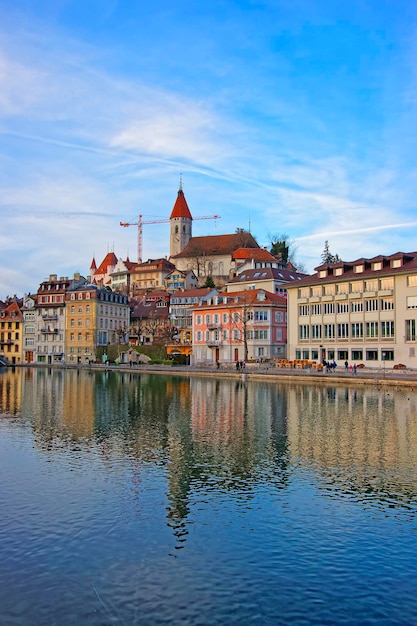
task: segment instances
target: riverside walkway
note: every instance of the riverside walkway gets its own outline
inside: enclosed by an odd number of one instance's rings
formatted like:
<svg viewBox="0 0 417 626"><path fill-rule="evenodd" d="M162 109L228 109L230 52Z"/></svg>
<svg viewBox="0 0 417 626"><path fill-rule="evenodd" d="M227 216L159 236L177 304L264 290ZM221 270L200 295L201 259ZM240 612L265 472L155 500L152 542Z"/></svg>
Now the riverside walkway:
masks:
<svg viewBox="0 0 417 626"><path fill-rule="evenodd" d="M243 380L266 380L280 382L307 382L327 385L331 384L393 386L414 387L417 391L417 369L408 368L404 369L394 369L390 367L357 369L355 374L352 370L346 371L342 366L330 371L309 369L292 369L276 368L274 364L264 363L248 364L242 369L237 370L234 363L221 364L218 369L215 364L195 365L135 364L106 364L92 363L90 364L67 364L57 365L31 364L32 367L57 367L75 369L86 369L100 371L110 371L188 376L200 376L213 378L231 378Z"/></svg>

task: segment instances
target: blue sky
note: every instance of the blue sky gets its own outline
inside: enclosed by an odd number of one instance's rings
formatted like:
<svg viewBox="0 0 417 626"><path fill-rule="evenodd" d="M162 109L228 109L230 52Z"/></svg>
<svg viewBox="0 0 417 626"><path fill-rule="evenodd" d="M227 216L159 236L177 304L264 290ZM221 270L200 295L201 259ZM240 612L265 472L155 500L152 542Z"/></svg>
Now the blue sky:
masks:
<svg viewBox="0 0 417 626"><path fill-rule="evenodd" d="M136 227L120 228L119 221L134 221L140 213L145 220L169 218L182 174L184 192L193 217L220 214L221 220L195 221L193 235L227 234L249 226L260 245L269 245L271 235L286 233L296 246L296 258L311 273L319 263L325 242L345 260L416 249L417 205L417 7L409 0L353 0L349 3L330 0L201 1L83 0L0 0L0 248L1 252L0 297L35 291L47 275L71 276L78 271L87 276L93 254L98 264L110 249L119 257L136 260ZM169 224L144 225L143 259L169 255Z"/></svg>

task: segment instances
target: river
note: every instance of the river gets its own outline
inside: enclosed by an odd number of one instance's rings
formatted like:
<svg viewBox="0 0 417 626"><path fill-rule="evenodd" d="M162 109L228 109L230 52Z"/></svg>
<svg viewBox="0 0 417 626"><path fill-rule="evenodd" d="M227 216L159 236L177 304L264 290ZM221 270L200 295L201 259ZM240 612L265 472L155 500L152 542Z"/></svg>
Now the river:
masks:
<svg viewBox="0 0 417 626"><path fill-rule="evenodd" d="M256 624L393 624L417 624L417 393L411 389L382 389L375 385L322 385L221 378L221 374L208 378L127 372L32 368L0 369L0 623L9 626L57 625Z"/></svg>

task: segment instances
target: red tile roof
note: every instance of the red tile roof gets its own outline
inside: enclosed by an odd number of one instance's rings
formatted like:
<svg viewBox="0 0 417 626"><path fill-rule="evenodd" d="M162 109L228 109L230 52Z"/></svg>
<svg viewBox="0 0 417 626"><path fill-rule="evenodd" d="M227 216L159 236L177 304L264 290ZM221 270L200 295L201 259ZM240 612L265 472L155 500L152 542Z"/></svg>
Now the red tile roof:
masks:
<svg viewBox="0 0 417 626"><path fill-rule="evenodd" d="M276 258L269 251L259 247L255 248L248 248L239 248L233 252L232 257L233 260L252 260L260 262L270 262L276 263L278 262Z"/></svg>
<svg viewBox="0 0 417 626"><path fill-rule="evenodd" d="M114 267L117 263L118 260L114 252L109 252L105 257L98 268L97 269L95 273L99 275L108 273L108 268L110 267Z"/></svg>
<svg viewBox="0 0 417 626"><path fill-rule="evenodd" d="M197 237L192 237L186 247L178 254L172 258L186 258L200 256L210 256L231 254L236 250L243 247L252 248L259 248L253 236L247 231L242 233Z"/></svg>

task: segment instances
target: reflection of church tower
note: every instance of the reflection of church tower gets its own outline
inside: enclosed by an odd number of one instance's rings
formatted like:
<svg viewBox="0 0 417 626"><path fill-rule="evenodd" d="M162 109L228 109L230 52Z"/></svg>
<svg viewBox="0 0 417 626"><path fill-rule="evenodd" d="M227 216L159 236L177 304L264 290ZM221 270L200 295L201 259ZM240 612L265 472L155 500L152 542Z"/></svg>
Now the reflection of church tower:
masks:
<svg viewBox="0 0 417 626"><path fill-rule="evenodd" d="M174 256L182 251L188 243L192 235L192 216L188 207L182 188L182 181L180 178L180 184L177 198L170 216L170 257Z"/></svg>

